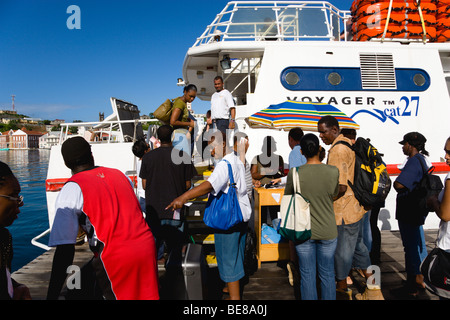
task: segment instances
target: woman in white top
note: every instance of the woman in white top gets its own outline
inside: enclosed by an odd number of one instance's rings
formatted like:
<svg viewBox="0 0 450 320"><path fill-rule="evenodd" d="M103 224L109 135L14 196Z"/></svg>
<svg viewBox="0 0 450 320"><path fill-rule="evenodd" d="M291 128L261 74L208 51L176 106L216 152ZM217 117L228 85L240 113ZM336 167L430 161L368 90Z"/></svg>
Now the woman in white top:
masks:
<svg viewBox="0 0 450 320"><path fill-rule="evenodd" d="M231 165L233 173L233 177L237 187L237 194L244 222L236 226L225 232L215 232L215 247L220 277L227 285L231 300L240 300L240 289L239 280L245 276L243 265L247 224L251 214L251 207L247 191L244 163L240 159L237 152L238 148L237 136L234 137L234 151L223 157L223 159L228 161ZM209 193L216 195L221 191L227 194L229 187L229 177L228 166L225 161L219 161L209 179L198 186L186 192L182 195L174 200L166 209L172 208L174 210L182 208L184 204L190 200ZM224 133L218 136L214 135L212 142L213 147L211 151L211 155L219 160L225 152L226 148L226 137Z"/></svg>

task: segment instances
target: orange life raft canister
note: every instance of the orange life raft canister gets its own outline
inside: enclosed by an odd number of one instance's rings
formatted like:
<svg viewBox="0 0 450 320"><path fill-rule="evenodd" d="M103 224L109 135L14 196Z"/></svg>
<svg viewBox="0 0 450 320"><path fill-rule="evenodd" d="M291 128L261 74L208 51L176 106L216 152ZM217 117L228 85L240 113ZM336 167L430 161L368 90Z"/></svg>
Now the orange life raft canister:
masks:
<svg viewBox="0 0 450 320"><path fill-rule="evenodd" d="M375 1L365 0L355 0L352 6L352 31L355 36L353 40L362 41L367 41L376 38L381 38L385 31L387 23L386 38L407 39L423 39L425 26L426 38L430 41L435 41L440 34L443 40L445 35L437 29L438 24L450 26L450 17L444 16L450 9L450 0L441 0L449 3L449 6L445 3L434 0L420 0L419 4L414 0L408 0L392 2L388 0ZM441 21L437 18L441 16Z"/></svg>

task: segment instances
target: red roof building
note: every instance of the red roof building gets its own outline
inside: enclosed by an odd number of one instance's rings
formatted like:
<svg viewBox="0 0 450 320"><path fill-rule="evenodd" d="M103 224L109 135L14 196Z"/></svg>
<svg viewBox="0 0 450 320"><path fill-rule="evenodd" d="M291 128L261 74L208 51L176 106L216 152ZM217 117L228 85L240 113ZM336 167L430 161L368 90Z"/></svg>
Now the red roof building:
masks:
<svg viewBox="0 0 450 320"><path fill-rule="evenodd" d="M39 138L46 133L39 132L35 131L27 131L25 127L21 129L16 131L10 136L9 149L35 149L39 148Z"/></svg>

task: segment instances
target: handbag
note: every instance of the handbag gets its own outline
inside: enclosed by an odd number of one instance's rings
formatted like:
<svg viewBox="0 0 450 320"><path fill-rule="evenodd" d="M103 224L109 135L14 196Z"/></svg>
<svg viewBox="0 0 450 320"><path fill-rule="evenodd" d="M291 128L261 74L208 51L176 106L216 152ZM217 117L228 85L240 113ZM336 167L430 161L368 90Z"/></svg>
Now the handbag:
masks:
<svg viewBox="0 0 450 320"><path fill-rule="evenodd" d="M294 194L290 195L283 195L280 206L281 221L280 224L279 233L286 239L296 242L304 242L310 239L311 235L311 228L310 205L309 200L308 200L302 196L298 175L298 168L292 168L292 172L294 188Z"/></svg>
<svg viewBox="0 0 450 320"><path fill-rule="evenodd" d="M222 160L227 162L230 182L227 194L221 191L215 196L210 193L204 214L203 220L206 225L214 229L223 230L228 230L243 221L243 218L239 202L237 196L237 187L234 181L231 164L226 160Z"/></svg>
<svg viewBox="0 0 450 320"><path fill-rule="evenodd" d="M431 251L421 264L420 270L424 277L424 282L428 290L437 295L441 297L449 299L450 297L450 253L437 247Z"/></svg>
<svg viewBox="0 0 450 320"><path fill-rule="evenodd" d="M164 123L167 124L170 122L170 118L172 113L173 103L174 100L168 99L153 112L154 117Z"/></svg>

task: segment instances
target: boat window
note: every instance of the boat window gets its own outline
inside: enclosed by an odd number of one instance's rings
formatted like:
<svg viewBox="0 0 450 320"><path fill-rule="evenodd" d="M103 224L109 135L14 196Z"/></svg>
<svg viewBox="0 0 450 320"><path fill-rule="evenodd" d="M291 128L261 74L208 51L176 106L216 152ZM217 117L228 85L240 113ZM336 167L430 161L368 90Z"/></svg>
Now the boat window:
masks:
<svg viewBox="0 0 450 320"><path fill-rule="evenodd" d="M350 12L339 10L329 3L320 1L309 1L287 2L269 1L265 2L257 1L232 1L225 8L208 27L201 37L197 39L195 46L221 41L266 41L270 40L285 41L314 40L326 40L330 41L339 40L348 41L345 37L340 37L346 21L351 18Z"/></svg>
<svg viewBox="0 0 450 320"><path fill-rule="evenodd" d="M295 37L325 37L329 36L329 31L327 25L327 18L323 9L317 8L287 8L283 10L279 10L278 19L278 23L276 12L272 9L241 9L237 11L233 17L232 22L228 31L228 36L240 38L255 37L259 38L259 40L280 39Z"/></svg>
<svg viewBox="0 0 450 320"><path fill-rule="evenodd" d="M323 9L309 8L299 9L299 36L328 36L328 29L326 23L325 15Z"/></svg>
<svg viewBox="0 0 450 320"><path fill-rule="evenodd" d="M256 8L250 8L248 9L240 9L234 14L232 22L233 22L228 31L228 35L232 37L252 37L256 36L263 37L276 37L278 34L277 30L276 15L274 9Z"/></svg>
<svg viewBox="0 0 450 320"><path fill-rule="evenodd" d="M332 29L333 27L332 33L334 38L336 39L340 39L341 31L341 30L345 29L340 25L340 21L338 16L337 15L332 13L331 15L332 23Z"/></svg>

